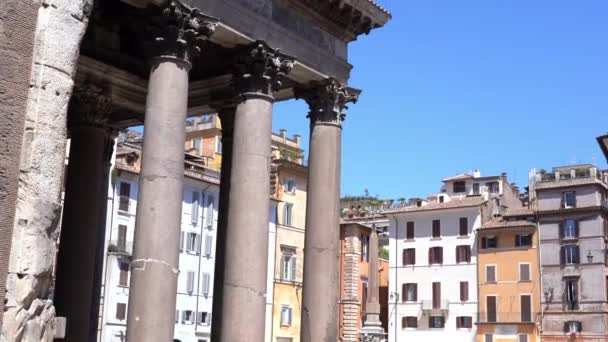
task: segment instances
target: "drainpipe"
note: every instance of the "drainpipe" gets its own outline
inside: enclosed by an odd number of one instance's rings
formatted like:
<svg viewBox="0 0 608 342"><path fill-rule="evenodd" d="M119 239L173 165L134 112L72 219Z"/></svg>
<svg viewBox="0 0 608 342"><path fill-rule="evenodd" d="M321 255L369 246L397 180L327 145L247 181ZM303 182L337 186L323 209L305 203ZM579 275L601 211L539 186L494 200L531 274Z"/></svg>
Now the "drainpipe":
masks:
<svg viewBox="0 0 608 342"><path fill-rule="evenodd" d="M398 247L397 245L398 241L399 221L396 215L392 217L394 219L395 223L395 261L396 259L395 266L395 283L394 281L395 287L395 300L394 305L395 321L394 328L395 342L399 341L398 340L398 325L397 314L398 296L396 295L398 290L398 269L397 265L398 255ZM390 287L390 281L389 283L389 289ZM390 292L389 296L390 297Z"/></svg>

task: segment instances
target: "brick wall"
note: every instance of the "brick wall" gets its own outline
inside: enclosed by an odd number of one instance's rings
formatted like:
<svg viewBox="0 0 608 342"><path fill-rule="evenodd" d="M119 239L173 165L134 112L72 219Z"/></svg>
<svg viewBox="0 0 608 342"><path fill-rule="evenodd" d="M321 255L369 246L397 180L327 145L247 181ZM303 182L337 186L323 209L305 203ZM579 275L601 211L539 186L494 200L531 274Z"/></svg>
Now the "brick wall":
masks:
<svg viewBox="0 0 608 342"><path fill-rule="evenodd" d="M1 0L0 5L0 76L0 132L0 328L2 324L2 318L4 310L6 277L11 245L17 194L20 155L27 102L38 5L36 1L8 0Z"/></svg>

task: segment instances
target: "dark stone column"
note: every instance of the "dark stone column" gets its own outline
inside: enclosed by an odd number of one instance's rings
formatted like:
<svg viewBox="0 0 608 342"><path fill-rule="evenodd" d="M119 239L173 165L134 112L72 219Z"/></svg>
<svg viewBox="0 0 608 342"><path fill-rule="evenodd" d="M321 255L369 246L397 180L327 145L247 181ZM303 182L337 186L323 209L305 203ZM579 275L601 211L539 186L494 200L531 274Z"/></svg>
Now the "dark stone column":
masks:
<svg viewBox="0 0 608 342"><path fill-rule="evenodd" d="M268 228L270 201L269 193L270 181L270 164L273 92L279 85L279 76L292 70L293 61L269 47L263 42L256 42L238 49L233 82L236 91L231 163L229 170L221 170L230 174L227 204L222 215L226 215L225 244L223 265L218 264L216 269L223 268L223 283L221 287L221 309L213 315L221 315L221 322L215 321L214 335L220 334L218 342L258 342L264 340L265 320L265 305L267 282Z"/></svg>
<svg viewBox="0 0 608 342"><path fill-rule="evenodd" d="M318 82L312 82L307 89L296 89L295 97L305 99L310 107L311 130L310 135L308 188L306 210L306 230L304 255L303 304L302 312L301 333L301 342L334 342L338 340L339 294L339 206L340 184L341 140L342 122L345 116L342 112L347 102L355 102L357 95L334 79L328 79Z"/></svg>
<svg viewBox="0 0 608 342"><path fill-rule="evenodd" d="M200 49L199 43L204 42L213 31L216 24L196 10L191 10L176 2L170 2L163 12L163 26L157 39L160 50L157 57L153 57L146 102L142 164L139 183L134 244L134 254L131 266L131 277L127 323L127 341L164 342L173 341L178 273L179 242L183 193L185 125L187 112L188 84L192 58Z"/></svg>
<svg viewBox="0 0 608 342"><path fill-rule="evenodd" d="M68 115L68 125L71 140L66 182L64 208L57 264L55 303L58 316L66 317L67 323L65 341L94 341L97 321L98 295L95 272L98 268L99 248L103 248L104 234L103 223L105 223L108 180L109 169L115 136L113 130L108 127L107 120L112 108L110 98L99 88L92 85L75 86L71 100Z"/></svg>

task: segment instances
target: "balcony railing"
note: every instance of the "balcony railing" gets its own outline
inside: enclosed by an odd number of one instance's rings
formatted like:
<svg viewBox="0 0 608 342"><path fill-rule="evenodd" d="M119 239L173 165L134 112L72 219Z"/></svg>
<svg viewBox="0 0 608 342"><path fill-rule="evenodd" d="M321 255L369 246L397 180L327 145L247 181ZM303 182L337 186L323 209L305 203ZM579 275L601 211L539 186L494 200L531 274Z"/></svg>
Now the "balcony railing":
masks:
<svg viewBox="0 0 608 342"><path fill-rule="evenodd" d="M127 255L132 255L133 251L133 242L126 242L122 241L112 240L109 245L108 248L108 253Z"/></svg>
<svg viewBox="0 0 608 342"><path fill-rule="evenodd" d="M556 182L574 179L578 179L595 178L602 180L601 173L596 167L592 167L590 168L582 168L563 171L554 172L550 173L544 173L544 172L540 174L540 182Z"/></svg>
<svg viewBox="0 0 608 342"><path fill-rule="evenodd" d="M448 301L444 299L444 300L435 301L431 300L423 300L422 303L422 310L425 311L437 312L440 311L448 311L448 305L449 307Z"/></svg>
<svg viewBox="0 0 608 342"><path fill-rule="evenodd" d="M477 322L480 323L535 323L538 319L540 317L539 313L533 312L498 312L494 313L490 312L478 312Z"/></svg>

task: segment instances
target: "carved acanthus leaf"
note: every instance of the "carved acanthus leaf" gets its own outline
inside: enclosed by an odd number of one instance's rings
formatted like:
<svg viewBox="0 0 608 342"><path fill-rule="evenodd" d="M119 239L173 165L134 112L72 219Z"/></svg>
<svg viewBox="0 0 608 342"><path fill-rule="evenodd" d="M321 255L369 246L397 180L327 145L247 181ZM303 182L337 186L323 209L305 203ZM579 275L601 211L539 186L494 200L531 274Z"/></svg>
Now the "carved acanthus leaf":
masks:
<svg viewBox="0 0 608 342"><path fill-rule="evenodd" d="M70 127L83 126L92 126L107 127L110 115L112 111L112 106L111 97L108 91L97 85L88 84L79 84L75 85L70 101L68 113L68 123Z"/></svg>
<svg viewBox="0 0 608 342"><path fill-rule="evenodd" d="M304 88L300 87L295 89L295 97L306 101L310 107L310 111L308 116L313 124L317 122L332 123L340 126L344 120L346 115L343 111L348 108L347 103L356 103L359 93L342 84L334 78L328 78L321 81L314 81L310 83L308 87Z"/></svg>

